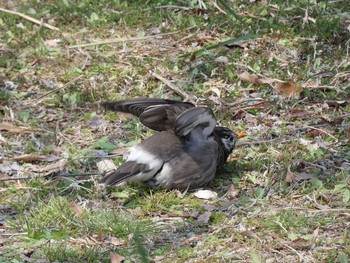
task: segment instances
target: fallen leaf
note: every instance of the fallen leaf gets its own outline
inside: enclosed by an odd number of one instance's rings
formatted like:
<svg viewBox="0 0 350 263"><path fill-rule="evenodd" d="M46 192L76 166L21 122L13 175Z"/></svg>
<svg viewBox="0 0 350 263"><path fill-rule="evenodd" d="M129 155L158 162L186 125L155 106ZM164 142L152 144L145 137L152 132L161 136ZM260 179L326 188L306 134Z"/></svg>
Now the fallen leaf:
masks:
<svg viewBox="0 0 350 263"><path fill-rule="evenodd" d="M243 236L253 238L258 238L258 237L253 231L249 230L244 230L246 231L242 231L239 233Z"/></svg>
<svg viewBox="0 0 350 263"><path fill-rule="evenodd" d="M312 243L314 243L317 239L319 235L319 227L317 227L313 232L312 239Z"/></svg>
<svg viewBox="0 0 350 263"><path fill-rule="evenodd" d="M126 244L124 243L126 243L124 239L114 237L110 237L109 243L110 242L112 245L117 246L121 246Z"/></svg>
<svg viewBox="0 0 350 263"><path fill-rule="evenodd" d="M209 222L210 218L210 217L212 214L212 212L208 211L207 211L202 214L198 216L197 221L200 222L205 223L205 224Z"/></svg>
<svg viewBox="0 0 350 263"><path fill-rule="evenodd" d="M107 128L108 124L108 123L103 117L103 116L98 115L91 118L91 119L87 121L86 125L93 130L103 130Z"/></svg>
<svg viewBox="0 0 350 263"><path fill-rule="evenodd" d="M215 199L219 196L218 195L216 192L209 190L198 190L198 191L194 193L194 196L201 199L205 199L207 200L211 199Z"/></svg>
<svg viewBox="0 0 350 263"><path fill-rule="evenodd" d="M311 111L297 110L293 110L287 117L287 118L292 119L301 117L306 116L312 115L315 112Z"/></svg>
<svg viewBox="0 0 350 263"><path fill-rule="evenodd" d="M239 79L243 81L252 83L257 84L258 84L258 85L263 83L259 78L257 75L251 74L246 71L242 73L243 74L238 75Z"/></svg>
<svg viewBox="0 0 350 263"><path fill-rule="evenodd" d="M307 146L311 144L313 142L302 138L299 139L300 144L305 145L303 146Z"/></svg>
<svg viewBox="0 0 350 263"><path fill-rule="evenodd" d="M84 208L79 205L75 203L73 204L72 204L69 206L70 210L74 212L74 214L78 217L80 217L84 211Z"/></svg>
<svg viewBox="0 0 350 263"><path fill-rule="evenodd" d="M321 83L319 82L321 81L317 80L316 81L309 79L311 80L309 80L303 84L301 85L305 88L315 88L319 87Z"/></svg>
<svg viewBox="0 0 350 263"><path fill-rule="evenodd" d="M21 170L21 166L16 162L13 162L5 161L1 163L0 168L0 172L4 174L11 174L20 170Z"/></svg>
<svg viewBox="0 0 350 263"><path fill-rule="evenodd" d="M4 130L8 132L15 133L25 133L33 131L32 129L28 127L16 126L10 123L5 122L1 122L3 123L0 123L0 130Z"/></svg>
<svg viewBox="0 0 350 263"><path fill-rule="evenodd" d="M292 183L294 180L294 176L290 169L290 164L287 169L287 174L285 180L285 182L290 183Z"/></svg>
<svg viewBox="0 0 350 263"><path fill-rule="evenodd" d="M229 199L232 199L238 196L239 194L239 189L236 189L233 184L229 184L231 185L229 187L227 193Z"/></svg>
<svg viewBox="0 0 350 263"><path fill-rule="evenodd" d="M33 168L33 170L34 172L45 173L45 175L48 175L54 172L61 171L65 168L67 164L67 160L63 159L62 159L57 162L41 167L42 166L37 166Z"/></svg>
<svg viewBox="0 0 350 263"><path fill-rule="evenodd" d="M105 174L112 171L114 171L118 168L116 166L111 160L105 159L106 160L102 160L96 163L98 170L100 174Z"/></svg>
<svg viewBox="0 0 350 263"><path fill-rule="evenodd" d="M1 134L0 132L0 144L4 143L8 142L7 141Z"/></svg>
<svg viewBox="0 0 350 263"><path fill-rule="evenodd" d="M50 48L58 47L60 42L62 41L59 39L48 39L50 40L45 40L44 43L47 47L52 47Z"/></svg>
<svg viewBox="0 0 350 263"><path fill-rule="evenodd" d="M121 148L117 148L110 152L110 155L117 156L122 156L124 155L128 152L129 148L127 147L119 147Z"/></svg>
<svg viewBox="0 0 350 263"><path fill-rule="evenodd" d="M16 156L12 158L13 160L18 161L29 162L38 161L42 159L41 157L33 154L26 154L22 155Z"/></svg>
<svg viewBox="0 0 350 263"><path fill-rule="evenodd" d="M310 179L316 176L315 174L310 174L305 172L299 173L295 172L293 175L295 181L297 182Z"/></svg>
<svg viewBox="0 0 350 263"><path fill-rule="evenodd" d="M301 91L302 93L303 87L299 85L298 85L292 81L288 81L290 82L277 82L275 86L274 87L275 90L283 96L283 98L292 98L290 97L299 98L300 96Z"/></svg>
<svg viewBox="0 0 350 263"><path fill-rule="evenodd" d="M211 93L214 93L219 99L221 96L221 91L216 87L212 87L210 88L205 91L204 90L204 95L207 96Z"/></svg>
<svg viewBox="0 0 350 263"><path fill-rule="evenodd" d="M224 56L221 56L214 59L215 62L219 62L223 63L228 64L229 62L228 58Z"/></svg>
<svg viewBox="0 0 350 263"><path fill-rule="evenodd" d="M118 254L117 254L114 252L110 252L110 255L111 263L120 263L124 261L125 259L126 258L122 256Z"/></svg>

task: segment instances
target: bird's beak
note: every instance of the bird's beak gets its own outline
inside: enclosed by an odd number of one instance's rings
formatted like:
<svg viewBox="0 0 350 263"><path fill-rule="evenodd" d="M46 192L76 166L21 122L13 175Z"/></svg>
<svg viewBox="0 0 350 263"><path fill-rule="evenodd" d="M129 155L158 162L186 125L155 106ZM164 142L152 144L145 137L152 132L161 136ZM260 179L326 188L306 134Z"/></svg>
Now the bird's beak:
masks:
<svg viewBox="0 0 350 263"><path fill-rule="evenodd" d="M237 136L238 139L242 138L248 135L245 133L236 132Z"/></svg>

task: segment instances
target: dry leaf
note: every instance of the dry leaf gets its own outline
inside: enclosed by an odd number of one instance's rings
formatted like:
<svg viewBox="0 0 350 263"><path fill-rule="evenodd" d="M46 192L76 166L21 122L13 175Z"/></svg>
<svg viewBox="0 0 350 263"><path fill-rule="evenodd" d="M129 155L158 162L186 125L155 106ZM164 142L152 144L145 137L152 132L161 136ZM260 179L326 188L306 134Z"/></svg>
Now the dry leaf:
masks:
<svg viewBox="0 0 350 263"><path fill-rule="evenodd" d="M218 195L216 192L210 190L198 190L198 191L194 193L194 196L201 199L207 199L205 200L211 199L215 199L219 196Z"/></svg>
<svg viewBox="0 0 350 263"><path fill-rule="evenodd" d="M300 97L300 93L302 92L303 88L302 86L298 85L292 81L288 81L290 82L279 82L275 85L274 89L279 93L285 98L289 98L293 97L298 98Z"/></svg>
<svg viewBox="0 0 350 263"><path fill-rule="evenodd" d="M302 85L304 88L315 88L319 87L321 83L319 82L321 81L317 80L316 81L309 79L311 80L309 80Z"/></svg>
<svg viewBox="0 0 350 263"><path fill-rule="evenodd" d="M314 113L313 111L296 110L295 110L293 111L291 111L293 112L289 114L288 117L290 119L297 118L310 115Z"/></svg>
<svg viewBox="0 0 350 263"><path fill-rule="evenodd" d="M111 237L109 241L112 245L117 246L121 246L126 244L124 243L126 243L124 239L113 237Z"/></svg>
<svg viewBox="0 0 350 263"><path fill-rule="evenodd" d="M244 230L246 231L242 231L239 233L243 236L253 238L258 238L258 237L253 231L249 230Z"/></svg>
<svg viewBox="0 0 350 263"><path fill-rule="evenodd" d="M78 217L84 212L84 208L79 205L74 203L75 204L71 204L69 207L71 211L72 210L77 217Z"/></svg>
<svg viewBox="0 0 350 263"><path fill-rule="evenodd" d="M227 194L229 199L232 199L238 196L239 194L239 189L235 189L234 185L232 184L231 183L228 189Z"/></svg>
<svg viewBox="0 0 350 263"><path fill-rule="evenodd" d="M197 221L199 222L208 223L210 219L210 217L212 214L212 212L208 211L207 211L202 214L198 216Z"/></svg>
<svg viewBox="0 0 350 263"><path fill-rule="evenodd" d="M300 173L294 173L293 176L295 181L298 182L303 180L307 180L312 178L316 176L315 174L311 174L304 172Z"/></svg>
<svg viewBox="0 0 350 263"><path fill-rule="evenodd" d="M229 62L228 58L224 56L221 56L214 59L215 62L219 62L223 63L228 64Z"/></svg>
<svg viewBox="0 0 350 263"><path fill-rule="evenodd" d="M33 168L33 170L34 172L45 173L45 175L47 175L57 171L61 171L65 168L67 164L67 160L63 159L62 159L57 162L50 164L46 166L41 167L39 166Z"/></svg>
<svg viewBox="0 0 350 263"><path fill-rule="evenodd" d="M294 176L290 169L290 164L287 169L287 174L285 180L285 182L290 183L292 183L294 180Z"/></svg>
<svg viewBox="0 0 350 263"><path fill-rule="evenodd" d="M242 73L243 74L238 75L239 79L243 81L252 83L257 84L258 84L258 85L263 83L259 78L257 75L251 74L246 71Z"/></svg>
<svg viewBox="0 0 350 263"><path fill-rule="evenodd" d="M0 146L2 143L6 143L7 141L1 134L0 132Z"/></svg>
<svg viewBox="0 0 350 263"><path fill-rule="evenodd" d="M129 148L127 147L120 147L122 148L117 148L113 150L110 154L114 156L122 156L126 154L128 152Z"/></svg>
<svg viewBox="0 0 350 263"><path fill-rule="evenodd" d="M216 94L215 95L219 98L221 97L221 91L216 87L212 87L210 88L205 91L204 90L204 95L207 96L212 92Z"/></svg>
<svg viewBox="0 0 350 263"><path fill-rule="evenodd" d="M28 127L16 126L10 123L5 122L1 122L3 123L0 123L0 130L4 130L13 133L24 133L31 132L32 130L32 129Z"/></svg>
<svg viewBox="0 0 350 263"><path fill-rule="evenodd" d="M61 40L59 39L48 39L50 40L45 40L44 43L47 47L51 47L52 48L57 47L59 46L59 42L61 42Z"/></svg>
<svg viewBox="0 0 350 263"><path fill-rule="evenodd" d="M111 160L105 159L106 160L102 160L96 163L98 170L100 174L105 174L112 171L114 171L118 168L116 166Z"/></svg>
<svg viewBox="0 0 350 263"><path fill-rule="evenodd" d="M38 161L42 159L40 156L29 154L26 154L22 155L16 156L12 158L13 160L18 161L29 162Z"/></svg>
<svg viewBox="0 0 350 263"><path fill-rule="evenodd" d="M313 231L312 242L313 244L317 239L319 235L319 227L318 227Z"/></svg>
<svg viewBox="0 0 350 263"><path fill-rule="evenodd" d="M0 172L4 174L11 174L13 173L21 170L21 166L16 162L13 162L5 161L1 163L0 168Z"/></svg>
<svg viewBox="0 0 350 263"><path fill-rule="evenodd" d="M110 252L110 255L111 263L120 263L124 261L125 259L126 258L114 252Z"/></svg>

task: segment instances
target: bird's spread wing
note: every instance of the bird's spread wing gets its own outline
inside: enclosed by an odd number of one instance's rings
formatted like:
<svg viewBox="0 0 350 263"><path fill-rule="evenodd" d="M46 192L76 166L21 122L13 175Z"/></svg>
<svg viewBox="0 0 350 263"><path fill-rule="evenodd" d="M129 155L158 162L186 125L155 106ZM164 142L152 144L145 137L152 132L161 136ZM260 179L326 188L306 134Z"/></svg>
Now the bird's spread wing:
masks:
<svg viewBox="0 0 350 263"><path fill-rule="evenodd" d="M158 131L162 131L166 130L173 129L176 118L183 112L195 106L188 102L181 102L170 100L162 99L142 98L140 99L136 99L124 101L107 102L101 103L106 109L119 112L129 113L139 118L142 124L151 129Z"/></svg>
<svg viewBox="0 0 350 263"><path fill-rule="evenodd" d="M212 134L215 127L216 123L215 117L211 109L200 107L195 108L191 108L185 111L178 116L175 123L174 130L176 135L180 137L184 137L190 135L191 138L195 136L199 139L203 138L204 139L208 137Z"/></svg>

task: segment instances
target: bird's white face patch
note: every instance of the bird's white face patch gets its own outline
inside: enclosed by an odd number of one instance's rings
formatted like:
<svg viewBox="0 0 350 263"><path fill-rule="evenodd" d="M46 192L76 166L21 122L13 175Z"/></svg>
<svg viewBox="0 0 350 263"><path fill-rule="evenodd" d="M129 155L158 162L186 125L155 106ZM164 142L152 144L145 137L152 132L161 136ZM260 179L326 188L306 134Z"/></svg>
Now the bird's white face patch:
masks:
<svg viewBox="0 0 350 263"><path fill-rule="evenodd" d="M232 152L233 148L234 149L236 141L229 138L221 138L222 143L223 143L225 148L230 152Z"/></svg>
<svg viewBox="0 0 350 263"><path fill-rule="evenodd" d="M145 164L149 166L148 167L149 172L145 173L140 173L129 178L128 181L141 182L149 180L153 177L162 166L163 165L163 161L147 151L143 149L139 146L135 146L130 149L129 154L126 160L127 161L134 161L141 164Z"/></svg>

